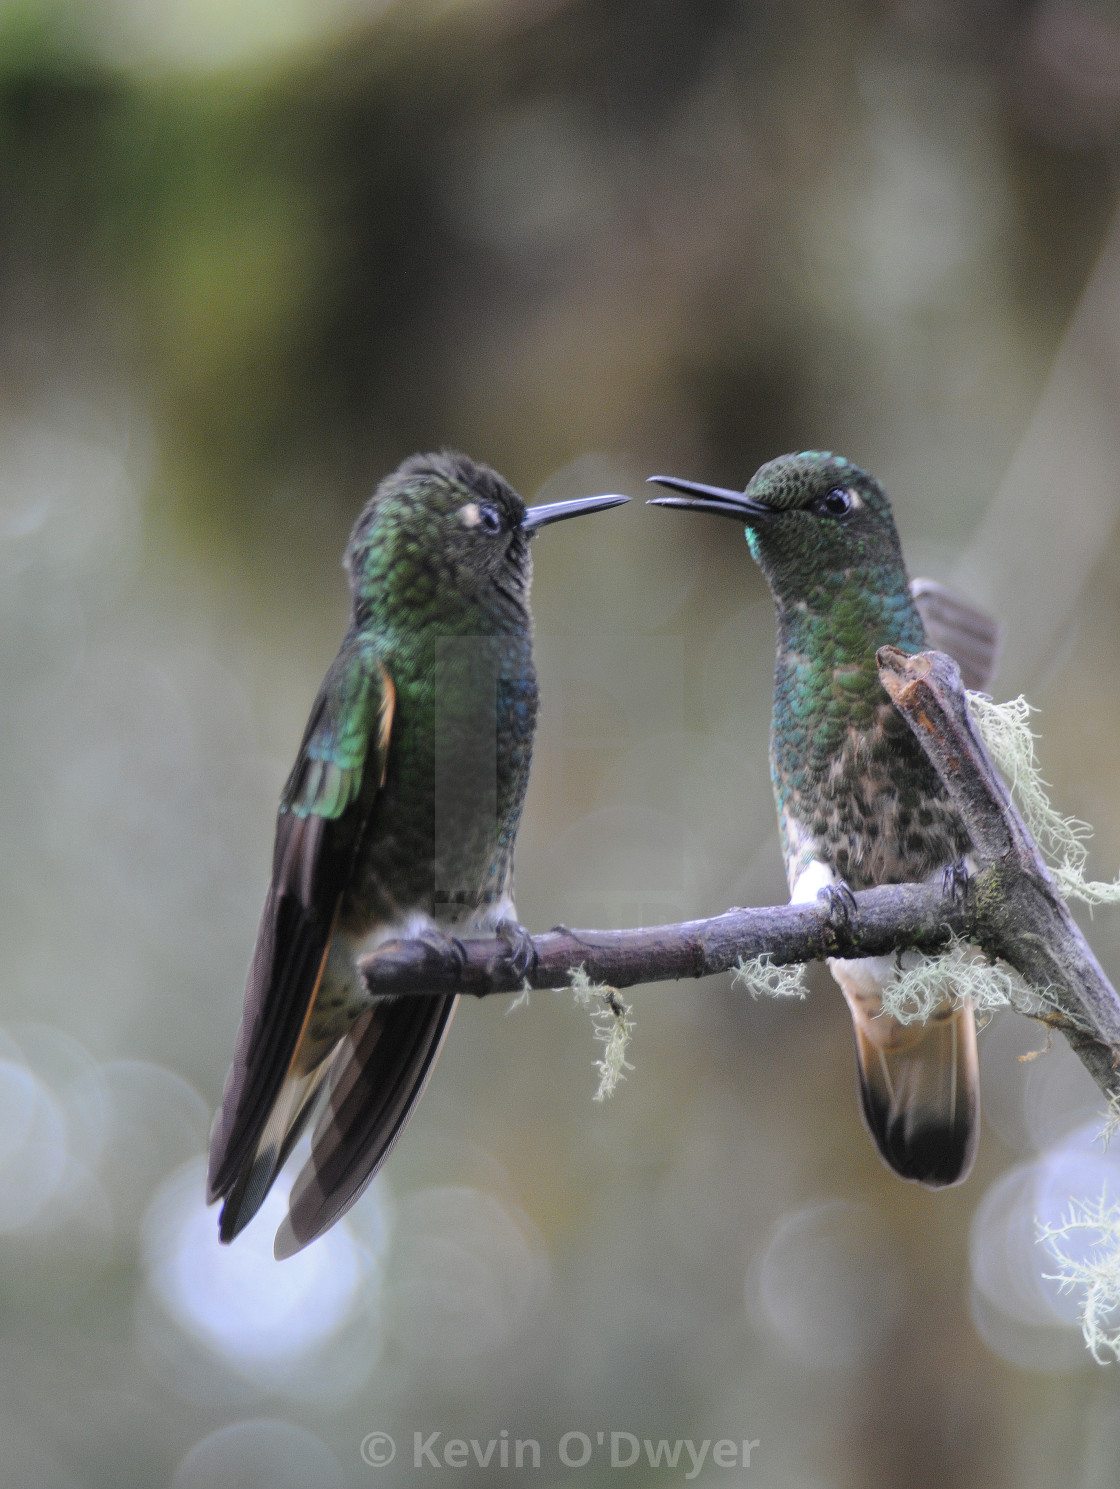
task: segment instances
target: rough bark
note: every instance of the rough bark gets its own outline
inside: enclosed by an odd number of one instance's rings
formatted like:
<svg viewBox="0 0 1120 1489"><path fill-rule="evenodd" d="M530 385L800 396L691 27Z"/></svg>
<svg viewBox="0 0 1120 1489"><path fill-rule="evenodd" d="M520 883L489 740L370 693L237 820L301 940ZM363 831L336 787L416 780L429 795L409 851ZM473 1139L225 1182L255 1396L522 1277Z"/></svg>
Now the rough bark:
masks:
<svg viewBox="0 0 1120 1489"><path fill-rule="evenodd" d="M1071 915L971 721L956 664L944 654L929 652L910 657L893 648L882 648L877 658L884 687L934 764L968 828L984 870L970 887L968 937L992 956L1006 960L1049 1005L1047 1022L1060 1029L1099 1085L1109 1095L1120 1095L1120 999Z"/></svg>
<svg viewBox="0 0 1120 1489"><path fill-rule="evenodd" d="M732 909L710 919L615 931L557 928L533 938L528 968L522 971L526 948L504 939L396 942L382 947L362 964L369 989L375 996L458 992L477 996L564 985L581 965L593 981L620 988L648 982L709 976L764 953L781 965L827 957L882 954L898 948L937 952L955 935L1010 963L1045 1005L1044 1021L1063 1032L1102 1090L1120 1098L1120 1000L1078 928L972 724L956 663L935 651L911 656L889 647L878 652L881 682L939 773L969 829L981 868L955 896L938 885L886 885L854 894L849 908L816 904Z"/></svg>

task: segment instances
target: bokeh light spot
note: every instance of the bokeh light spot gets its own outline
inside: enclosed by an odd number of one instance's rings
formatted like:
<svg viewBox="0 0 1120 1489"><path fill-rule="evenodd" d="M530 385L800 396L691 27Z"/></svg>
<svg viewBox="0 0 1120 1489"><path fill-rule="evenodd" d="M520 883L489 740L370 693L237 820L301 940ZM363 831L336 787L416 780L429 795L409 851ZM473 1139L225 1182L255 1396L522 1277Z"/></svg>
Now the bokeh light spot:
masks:
<svg viewBox="0 0 1120 1489"><path fill-rule="evenodd" d="M260 1419L236 1423L214 1432L193 1447L181 1461L170 1489L267 1489L344 1489L345 1479L337 1459L319 1438L305 1429L284 1421Z"/></svg>
<svg viewBox="0 0 1120 1489"><path fill-rule="evenodd" d="M389 1300L393 1330L398 1340L418 1355L434 1358L464 1357L494 1349L510 1340L531 1321L548 1287L548 1266L542 1239L524 1214L507 1209L491 1194L464 1187L442 1187L415 1191L401 1202L390 1273L391 1289Z"/></svg>
<svg viewBox="0 0 1120 1489"><path fill-rule="evenodd" d="M888 1332L901 1300L903 1280L901 1261L881 1219L869 1206L836 1199L818 1202L790 1211L780 1219L748 1275L748 1306L766 1331L799 1363L836 1368L863 1363Z"/></svg>
<svg viewBox="0 0 1120 1489"><path fill-rule="evenodd" d="M295 1256L278 1263L273 1256L273 1235L286 1214L291 1179L280 1176L254 1220L230 1247L218 1243L217 1210L205 1205L205 1164L197 1159L178 1170L159 1190L143 1223L143 1251L151 1289L167 1313L189 1333L231 1363L252 1375L274 1362L282 1366L306 1355L342 1330L360 1297L367 1303L379 1282L371 1255L358 1245L345 1221Z"/></svg>

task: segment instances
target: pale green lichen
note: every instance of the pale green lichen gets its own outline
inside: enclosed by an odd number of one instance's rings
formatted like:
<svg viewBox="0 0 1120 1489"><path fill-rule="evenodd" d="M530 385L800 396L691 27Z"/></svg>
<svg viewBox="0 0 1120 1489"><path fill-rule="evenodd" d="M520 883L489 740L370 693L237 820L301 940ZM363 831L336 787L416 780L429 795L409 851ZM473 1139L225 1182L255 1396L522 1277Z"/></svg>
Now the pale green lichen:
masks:
<svg viewBox="0 0 1120 1489"><path fill-rule="evenodd" d="M625 1071L635 1068L624 1058L635 1026L629 1005L624 1003L614 988L592 982L583 965L569 972L572 993L580 1005L589 1009L595 1036L604 1046L602 1059L593 1063L601 1078L593 1100L601 1103L613 1094L619 1082L625 1079Z"/></svg>
<svg viewBox="0 0 1120 1489"><path fill-rule="evenodd" d="M926 1022L947 1002L960 1006L968 1000L977 1014L985 1015L1010 1005L1025 1011L1033 996L1014 972L1002 962L991 963L966 943L954 939L943 953L932 957L910 950L897 959L893 977L882 988L882 1013L905 1025Z"/></svg>
<svg viewBox="0 0 1120 1489"><path fill-rule="evenodd" d="M1050 864L1057 887L1064 899L1077 899L1092 906L1120 902L1120 882L1087 881L1083 875L1089 852L1086 843L1092 832L1090 825L1074 817L1063 817L1052 805L1036 758L1035 737L1028 724L1032 708L1023 696L998 704L985 694L969 692L967 696L970 714L994 763L1007 781L1026 826Z"/></svg>
<svg viewBox="0 0 1120 1489"><path fill-rule="evenodd" d="M1048 1280L1057 1281L1062 1292L1083 1291L1079 1306L1079 1319L1086 1344L1097 1363L1106 1363L1106 1355L1120 1362L1120 1204L1108 1205L1104 1193L1097 1202L1072 1201L1066 1218L1060 1225L1040 1225L1038 1239L1047 1245L1058 1264L1057 1273L1045 1275ZM1072 1256L1063 1244L1085 1232L1097 1235L1098 1239L1090 1242L1088 1254L1080 1258Z"/></svg>
<svg viewBox="0 0 1120 1489"><path fill-rule="evenodd" d="M1098 1139L1106 1150L1112 1139L1120 1130L1120 1096L1115 1091L1108 1095L1107 1100L1104 1125L1098 1135Z"/></svg>
<svg viewBox="0 0 1120 1489"><path fill-rule="evenodd" d="M753 958L741 958L733 970L733 985L743 987L756 999L761 996L782 998L787 997L805 998L806 992L803 980L804 967L802 963L783 966L775 963L770 953L763 953Z"/></svg>
<svg viewBox="0 0 1120 1489"><path fill-rule="evenodd" d="M509 1014L515 1011L529 1006L531 989L528 979L523 979L523 983L519 992L512 1000L504 1012Z"/></svg>

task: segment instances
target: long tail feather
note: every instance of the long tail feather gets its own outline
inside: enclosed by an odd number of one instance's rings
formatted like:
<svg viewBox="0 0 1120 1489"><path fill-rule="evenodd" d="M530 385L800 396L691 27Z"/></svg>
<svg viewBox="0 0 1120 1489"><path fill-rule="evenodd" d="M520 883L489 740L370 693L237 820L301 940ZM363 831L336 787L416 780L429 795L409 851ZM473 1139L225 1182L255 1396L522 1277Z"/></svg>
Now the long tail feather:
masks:
<svg viewBox="0 0 1120 1489"><path fill-rule="evenodd" d="M250 1163L246 1163L225 1198L219 1222L219 1240L228 1243L245 1228L260 1208L274 1180L299 1138L313 1108L330 1062L325 1060L318 1068L304 1075L290 1075L282 1088Z"/></svg>
<svg viewBox="0 0 1120 1489"><path fill-rule="evenodd" d="M973 1165L979 1136L979 1076L975 1021L971 1005L946 1002L925 1024L904 1025L882 1012L869 975L874 958L861 962L834 962L831 967L845 994L853 1017L861 1107L864 1121L884 1161L902 1177L930 1187L943 1187L963 1182Z"/></svg>
<svg viewBox="0 0 1120 1489"><path fill-rule="evenodd" d="M426 1086L458 1001L457 995L430 998L408 997L380 1002L357 1022L332 1060L329 1093L314 1132L311 1156L296 1179L289 1200L289 1216L277 1232L274 1254L282 1259L305 1246L337 1221L354 1203L388 1155Z"/></svg>

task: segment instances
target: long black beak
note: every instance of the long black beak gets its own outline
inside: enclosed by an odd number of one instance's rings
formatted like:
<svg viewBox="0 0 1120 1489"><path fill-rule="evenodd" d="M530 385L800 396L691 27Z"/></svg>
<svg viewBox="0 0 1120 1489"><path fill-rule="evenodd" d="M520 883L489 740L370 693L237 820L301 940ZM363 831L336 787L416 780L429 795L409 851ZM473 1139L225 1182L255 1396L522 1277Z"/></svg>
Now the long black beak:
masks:
<svg viewBox="0 0 1120 1489"><path fill-rule="evenodd" d="M531 534L542 526L576 516L618 506L627 503L631 498L618 494L605 494L538 505L528 508L520 524L520 531Z"/></svg>
<svg viewBox="0 0 1120 1489"><path fill-rule="evenodd" d="M742 493L666 476L653 476L647 481L675 490L687 493L687 497L651 498L646 504L713 513L730 518L741 523L750 524L774 515L775 509L764 503L748 498Z"/></svg>

